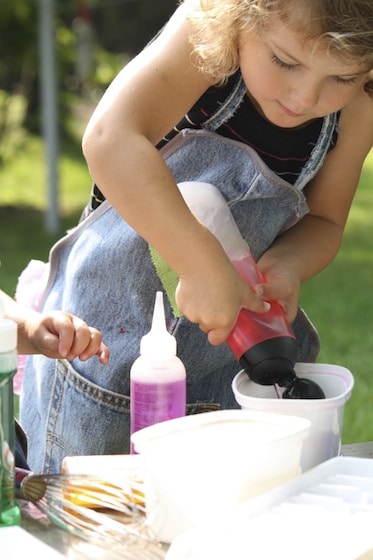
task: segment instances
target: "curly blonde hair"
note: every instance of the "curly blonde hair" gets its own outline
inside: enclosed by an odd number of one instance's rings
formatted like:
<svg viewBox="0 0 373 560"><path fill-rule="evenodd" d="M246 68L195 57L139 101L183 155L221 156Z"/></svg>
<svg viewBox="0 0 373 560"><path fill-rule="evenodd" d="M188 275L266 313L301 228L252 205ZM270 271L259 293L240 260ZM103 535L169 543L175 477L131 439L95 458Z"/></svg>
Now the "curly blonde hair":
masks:
<svg viewBox="0 0 373 560"><path fill-rule="evenodd" d="M191 24L191 41L201 70L214 78L217 83L223 83L231 75L239 69L238 41L241 34L245 32L252 32L260 35L273 24L275 19L304 34L305 40L312 39L327 52L345 62L355 64L365 63L369 69L373 68L373 0L184 0L182 3ZM367 92L373 93L373 80L364 85Z"/></svg>

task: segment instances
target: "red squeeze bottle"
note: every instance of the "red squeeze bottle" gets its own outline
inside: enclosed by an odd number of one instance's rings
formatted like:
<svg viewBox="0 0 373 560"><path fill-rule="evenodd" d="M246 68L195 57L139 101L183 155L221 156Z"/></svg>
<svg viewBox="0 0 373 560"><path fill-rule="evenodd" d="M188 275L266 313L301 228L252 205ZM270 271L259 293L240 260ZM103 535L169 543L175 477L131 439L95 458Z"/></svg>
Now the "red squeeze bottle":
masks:
<svg viewBox="0 0 373 560"><path fill-rule="evenodd" d="M269 311L264 313L256 313L246 309L241 309L236 323L227 339L227 343L234 356L253 381L262 385L271 385L275 383L283 386L290 380L294 378L294 367L297 357L297 344L295 336L280 304L276 301L270 301L271 307ZM186 203L194 214L218 239L235 268L246 283L250 286L263 282L264 278L239 231L227 203L218 189L212 184L200 182L186 182L177 184Z"/></svg>

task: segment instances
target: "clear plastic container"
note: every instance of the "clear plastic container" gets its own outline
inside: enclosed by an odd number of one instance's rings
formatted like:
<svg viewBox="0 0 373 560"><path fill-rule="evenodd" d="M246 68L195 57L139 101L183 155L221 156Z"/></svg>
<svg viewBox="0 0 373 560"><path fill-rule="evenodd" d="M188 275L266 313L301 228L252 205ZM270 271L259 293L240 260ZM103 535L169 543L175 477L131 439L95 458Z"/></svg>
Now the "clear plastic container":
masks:
<svg viewBox="0 0 373 560"><path fill-rule="evenodd" d="M164 542L170 542L175 536L207 519L221 516L221 512L289 480L300 474L300 460L303 443L310 429L310 422L304 418L284 416L241 410L223 410L192 415L151 426L132 435L132 441L136 449L143 457L147 520L154 533Z"/></svg>
<svg viewBox="0 0 373 560"><path fill-rule="evenodd" d="M307 470L330 458L340 455L344 407L351 395L354 384L353 374L345 367L329 364L318 364L296 363L295 370L300 377L309 379L317 383L325 393L325 399L278 399L274 386L262 386L252 382L244 371L237 374L233 380L232 387L236 400L241 407L249 410L304 417L311 421L311 428L303 449L301 461L302 471Z"/></svg>

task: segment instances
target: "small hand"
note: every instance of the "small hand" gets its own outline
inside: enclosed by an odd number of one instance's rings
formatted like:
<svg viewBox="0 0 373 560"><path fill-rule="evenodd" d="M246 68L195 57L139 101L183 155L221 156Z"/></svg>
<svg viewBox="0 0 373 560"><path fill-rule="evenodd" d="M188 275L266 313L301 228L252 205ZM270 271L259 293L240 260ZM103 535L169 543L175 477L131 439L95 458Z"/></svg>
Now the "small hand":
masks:
<svg viewBox="0 0 373 560"><path fill-rule="evenodd" d="M297 312L299 303L300 281L296 274L282 264L277 263L269 267L261 269L266 279L266 282L253 286L253 290L259 298L269 301L277 301L281 305L288 320L291 322L295 319Z"/></svg>
<svg viewBox="0 0 373 560"><path fill-rule="evenodd" d="M96 329L87 325L84 321L76 316L66 312L60 311L52 311L44 314L38 313L29 318L25 326L27 331L30 343L34 349L35 353L40 353L52 358L65 358L71 360L77 357L81 360L84 361L95 355L98 356L100 363L104 364L108 361L110 353L108 348L102 341L102 334Z"/></svg>

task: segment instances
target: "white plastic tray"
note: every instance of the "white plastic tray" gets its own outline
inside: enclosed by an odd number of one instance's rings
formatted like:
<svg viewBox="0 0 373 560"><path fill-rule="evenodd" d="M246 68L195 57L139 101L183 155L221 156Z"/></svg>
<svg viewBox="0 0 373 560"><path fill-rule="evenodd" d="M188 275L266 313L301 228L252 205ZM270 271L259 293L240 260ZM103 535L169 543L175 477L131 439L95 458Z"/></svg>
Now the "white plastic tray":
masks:
<svg viewBox="0 0 373 560"><path fill-rule="evenodd" d="M373 460L350 457L337 457L321 464L288 483L243 504L230 511L222 512L221 523L207 524L178 537L172 543L166 556L166 560L203 560L207 558L237 560L268 560L273 558L291 560L329 560L333 558L340 560L373 560Z"/></svg>

